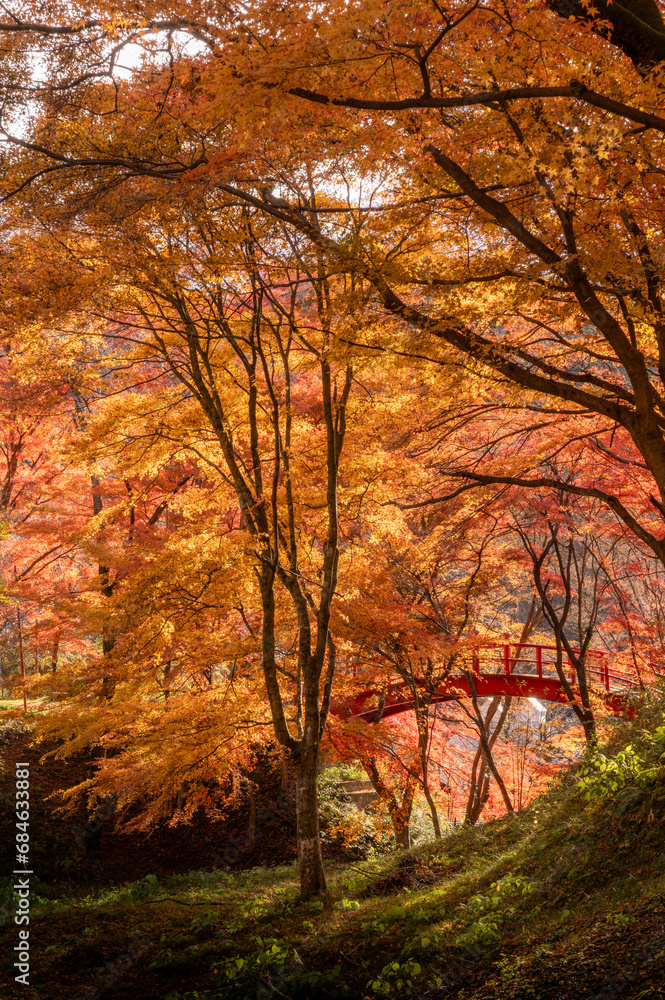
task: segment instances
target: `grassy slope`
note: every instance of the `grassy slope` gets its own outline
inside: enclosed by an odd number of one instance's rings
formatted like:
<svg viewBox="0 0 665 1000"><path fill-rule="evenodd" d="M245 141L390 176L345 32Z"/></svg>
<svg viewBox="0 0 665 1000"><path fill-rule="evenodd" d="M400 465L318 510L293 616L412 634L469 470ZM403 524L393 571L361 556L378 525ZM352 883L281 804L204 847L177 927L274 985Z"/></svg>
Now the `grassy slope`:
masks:
<svg viewBox="0 0 665 1000"><path fill-rule="evenodd" d="M297 998L407 996L474 998L639 998L665 996L665 833L662 810L646 808L644 798L610 807L586 807L571 776L517 818L453 833L440 842L386 861L330 867L332 903L297 904L297 873L294 865L234 873L194 872L153 883L106 890L96 895L33 903L31 937L34 943L31 994L36 999L75 998L249 998L268 996ZM2 930L0 979L10 980L14 929L10 924Z"/></svg>

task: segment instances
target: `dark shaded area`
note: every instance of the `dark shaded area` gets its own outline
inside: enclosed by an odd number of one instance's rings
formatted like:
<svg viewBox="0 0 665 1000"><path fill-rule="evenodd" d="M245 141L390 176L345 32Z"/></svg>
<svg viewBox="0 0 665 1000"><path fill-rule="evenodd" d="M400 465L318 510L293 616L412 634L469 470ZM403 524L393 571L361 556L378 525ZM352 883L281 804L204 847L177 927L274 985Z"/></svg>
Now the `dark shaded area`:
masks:
<svg viewBox="0 0 665 1000"><path fill-rule="evenodd" d="M404 889L416 889L441 882L445 878L459 871L459 866L431 856L414 856L406 854L400 857L394 872L383 878L374 881L359 894L361 898L369 898L373 896L383 896L398 892Z"/></svg>
<svg viewBox="0 0 665 1000"><path fill-rule="evenodd" d="M93 776L95 755L82 755L70 760L51 758L39 763L48 746L30 746L31 733L16 727L0 729L0 758L4 768L0 774L0 871L7 872L13 868L14 816L14 765L17 760L30 762L30 785L31 799L30 839L32 867L45 895L50 884L69 892L79 885L133 882L149 874L161 877L193 870L231 869L236 870L291 861L296 858L295 823L295 799L292 778L283 791L281 772L269 769L264 773L251 773L256 783L254 810L247 794L223 820L212 821L200 809L190 822L170 826L166 818L148 834L118 832L112 803L104 803L90 812L82 805L76 817L66 819L55 815L57 800L47 801L49 795ZM249 822L253 819L253 844Z"/></svg>
<svg viewBox="0 0 665 1000"><path fill-rule="evenodd" d="M555 935L545 946L534 948L532 956L522 954L516 962L518 949L510 943L504 950L504 975L496 976L495 963L482 963L472 978L476 980L485 979L484 984L460 993L459 988L434 992L428 1000L442 1000L459 996L467 1000L517 1000L532 995L537 983L537 996L543 1000L577 1000L582 996L595 1000L613 1000L618 997L635 1000L655 1000L665 994L665 899L662 904L639 907L631 912L631 922L624 926L599 929L590 914L587 944L572 955L566 949L562 935L559 941Z"/></svg>
<svg viewBox="0 0 665 1000"><path fill-rule="evenodd" d="M592 4L585 4L580 0L545 0L550 8L564 18L575 17L592 23L598 34L608 39L628 56L640 71L644 71L653 65L665 60L665 26L658 4L653 0L624 0L620 3L606 0L597 0ZM610 28L599 23L599 19L609 23Z"/></svg>

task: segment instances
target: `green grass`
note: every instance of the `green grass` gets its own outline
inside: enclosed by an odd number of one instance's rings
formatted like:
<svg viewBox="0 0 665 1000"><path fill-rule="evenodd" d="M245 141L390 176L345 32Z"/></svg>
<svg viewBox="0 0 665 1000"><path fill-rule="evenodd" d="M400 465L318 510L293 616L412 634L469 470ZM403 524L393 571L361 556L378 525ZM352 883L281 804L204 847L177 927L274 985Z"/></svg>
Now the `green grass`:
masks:
<svg viewBox="0 0 665 1000"><path fill-rule="evenodd" d="M107 976L109 997L130 996L140 981L142 997L233 998L279 995L297 998L448 995L462 998L631 997L665 995L665 836L662 825L585 807L570 778L518 817L451 834L438 843L382 861L329 867L330 901L298 903L298 880L295 865L235 873L194 872L157 883L154 879L102 891L98 895L33 902L34 997L47 998L72 994ZM384 884L393 875L393 892L375 894Z"/></svg>
<svg viewBox="0 0 665 1000"><path fill-rule="evenodd" d="M453 997L459 1000L561 1000L665 997L665 783L658 763L661 746L649 750L658 765L648 787L620 789L614 799L585 801L571 773L519 816L449 833L443 840L385 858L328 866L330 897L326 902L299 902L297 868L291 865L238 872L192 872L159 881L148 875L132 885L106 887L88 896L33 900L31 931L33 966L30 994L38 1000L80 996L91 986L101 999L242 1000L265 997L317 1000L327 997ZM11 975L9 955L16 935L13 923L2 929L3 974ZM615 738L614 752L629 740L640 747L651 745L631 728ZM11 915L11 900L5 897L5 914Z"/></svg>

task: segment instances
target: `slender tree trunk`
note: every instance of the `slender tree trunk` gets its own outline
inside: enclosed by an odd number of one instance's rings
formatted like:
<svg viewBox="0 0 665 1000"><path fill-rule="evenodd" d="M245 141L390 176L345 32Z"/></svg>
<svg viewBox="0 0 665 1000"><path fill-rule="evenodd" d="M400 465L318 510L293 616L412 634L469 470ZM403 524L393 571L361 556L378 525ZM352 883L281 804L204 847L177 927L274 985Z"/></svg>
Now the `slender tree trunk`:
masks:
<svg viewBox="0 0 665 1000"><path fill-rule="evenodd" d="M465 825L474 825L477 821L479 814L479 807L481 795L481 791L485 782L486 770L484 759L482 756L482 749L479 742L472 766L471 779L465 814Z"/></svg>
<svg viewBox="0 0 665 1000"><path fill-rule="evenodd" d="M429 786L429 766L428 753L430 736L429 719L429 703L425 710L424 718L419 726L419 740L421 760L422 778L423 791L429 808L432 819L435 839L440 841L441 837L441 831L437 808L431 793Z"/></svg>
<svg viewBox="0 0 665 1000"><path fill-rule="evenodd" d="M481 739L479 743L472 770L471 785L465 818L465 825L474 825L478 820L489 797L491 781L491 772L485 757ZM503 701L500 715L494 730L490 734L490 725L498 707L502 702L501 697L495 697L490 704L484 719L484 723L488 746L491 752L502 730L512 699L509 695Z"/></svg>
<svg viewBox="0 0 665 1000"><path fill-rule="evenodd" d="M98 571L101 593L109 599L113 593L113 586L110 581L109 575L110 571L107 566L99 564ZM115 645L115 637L112 633L109 624L105 622L102 628L102 652L104 659L109 656ZM99 489L101 481L94 475L92 479L93 501L93 510L94 516L98 516L103 510L103 501ZM108 700L112 699L115 689L115 679L109 674L105 674L102 679L101 696Z"/></svg>
<svg viewBox="0 0 665 1000"><path fill-rule="evenodd" d="M25 668L22 637L21 618L21 612L17 607L17 623L19 646L19 653L22 681L24 712L27 712L27 703L25 679Z"/></svg>
<svg viewBox="0 0 665 1000"><path fill-rule="evenodd" d="M597 733L595 719L592 711L590 708L584 710L584 714L581 723L584 733L586 742L588 747L594 747L597 743Z"/></svg>
<svg viewBox="0 0 665 1000"><path fill-rule="evenodd" d="M87 801L87 793L84 808L84 837L85 855L92 857L97 857L100 853L102 830L102 824L97 821L94 812L89 812Z"/></svg>
<svg viewBox="0 0 665 1000"><path fill-rule="evenodd" d="M564 640L563 629L555 626L555 638L557 649L556 669L563 688L582 727L588 747L595 745L597 741L597 734L594 714L591 707L586 679L586 670L583 657L579 662L573 662L580 690L581 705L577 703L563 666L564 646Z"/></svg>
<svg viewBox="0 0 665 1000"><path fill-rule="evenodd" d="M407 849L411 847L410 834L410 820L416 787L415 780L411 781L409 777L400 805L395 800L395 804L391 809L389 803L389 809L395 837L396 845L398 849Z"/></svg>
<svg viewBox="0 0 665 1000"><path fill-rule="evenodd" d="M426 782L424 785L424 792L428 805L432 819L435 839L440 840L441 838L441 831L437 808L428 785Z"/></svg>
<svg viewBox="0 0 665 1000"><path fill-rule="evenodd" d="M327 530L323 534L323 555L315 601L299 568L299 530L291 480L291 430L293 415L290 394L289 352L297 331L296 298L292 299L288 339L282 339L281 325L263 324L273 291L262 283L261 268L251 259L247 272L252 288L252 321L248 335L250 349L241 348L225 317L218 328L239 358L247 377L246 443L249 459L240 458L245 445L238 445L230 428L238 422L229 418L217 386L217 360L212 357L216 342L205 325L200 334L196 318L188 315L186 301L181 301L189 357L174 360L167 345L158 339L150 345L166 362L173 374L195 395L217 439L241 511L242 527L253 538L252 549L256 552L263 613L261 636L263 675L276 738L295 764L296 784L297 839L302 898L327 893L319 835L317 788L318 753L330 702L334 670L334 648L329 631L331 606L336 591L339 548L337 481L346 425L346 407L353 380L351 368L333 375L327 354L333 341L326 273L322 257L312 284L323 335L322 351L315 351L320 366L321 392L326 432L326 484ZM297 686L298 709L295 717L287 720L284 705L292 696L280 670L275 617L275 585L287 591L297 618L298 679ZM264 448L263 412L269 415L272 426L271 448ZM259 387L262 379L269 401L265 409ZM281 359L282 376L273 375L278 354ZM264 335L275 338L269 351ZM328 650L328 672L322 674Z"/></svg>
<svg viewBox="0 0 665 1000"><path fill-rule="evenodd" d="M487 736L487 732L482 714L479 707L477 697L475 685L472 674L468 671L466 675L469 685L476 722L478 727L482 752L488 767L500 790L507 811L509 815L513 815L514 811L513 806L502 778L495 763Z"/></svg>
<svg viewBox="0 0 665 1000"><path fill-rule="evenodd" d="M534 580L544 614L555 636L557 654L556 659L556 670L564 692L583 729L588 746L594 745L597 741L594 713L590 703L585 664L586 650L591 634L589 625L584 642L580 639L583 652L578 657L567 640L566 624L574 597L574 589L571 579L571 562L574 551L572 543L568 543L567 550L561 547L555 526L548 522L551 537L538 556L524 533L520 532L524 544L532 559ZM542 580L542 567L551 549L556 553L559 575L564 587L564 600L561 608L556 609L548 596L548 584ZM580 691L581 706L577 701L571 685L571 681L564 670L563 661L565 652L574 669Z"/></svg>
<svg viewBox="0 0 665 1000"><path fill-rule="evenodd" d="M470 781L470 785L465 814L465 825L472 825L471 817L474 806L474 800L476 799L478 787L482 779L478 772L481 764L482 754L480 743L479 743L473 760Z"/></svg>
<svg viewBox="0 0 665 1000"><path fill-rule="evenodd" d="M400 810L394 814L390 813L394 831L396 848L399 849L410 849L410 818L405 815L404 811Z"/></svg>
<svg viewBox="0 0 665 1000"><path fill-rule="evenodd" d="M87 424L88 404L75 386L70 384L72 395L75 405L76 415L75 419L79 430L85 430ZM93 516L97 517L103 511L103 501L100 491L100 480L93 473L91 480L93 507ZM99 563L98 572L101 593L106 597L111 598L114 588L109 577L109 568ZM104 658L110 655L115 645L115 639L110 630L108 623L104 623L102 630L102 653ZM109 674L105 674L102 679L101 696L108 700L112 699L115 689L115 679Z"/></svg>
<svg viewBox="0 0 665 1000"><path fill-rule="evenodd" d="M571 658L574 665L580 691L580 699L582 703L582 711L580 720L588 747L597 744L597 735L595 718L590 699L586 669L586 649L579 657Z"/></svg>
<svg viewBox="0 0 665 1000"><path fill-rule="evenodd" d="M171 692L170 685L171 678L173 674L172 661L170 658L165 664L163 670L162 686L163 686L165 709L168 704Z"/></svg>
<svg viewBox="0 0 665 1000"><path fill-rule="evenodd" d="M465 825L474 825L478 820L489 797L491 778L487 763L483 755L482 744L480 740L475 756L472 769L471 782L465 817ZM489 733L491 723L497 710L501 704L501 713L494 730L489 737L489 748L492 749L502 730L513 698L509 696L503 699L494 696L487 711L484 720L486 729ZM537 600L534 596L520 635L518 645L526 643L544 618L543 608L539 609ZM514 670L518 658L511 660L510 673Z"/></svg>
<svg viewBox="0 0 665 1000"><path fill-rule="evenodd" d="M297 839L298 858L300 873L301 895L303 899L327 894L327 887L321 850L319 824L317 785L318 763L318 743L313 742L309 744L302 744L299 750L296 793Z"/></svg>
<svg viewBox="0 0 665 1000"><path fill-rule="evenodd" d="M363 762L374 788L378 795L387 805L394 833L397 849L408 849L410 845L410 819L417 782L415 776L408 772L400 804L393 790L384 782L374 759L370 757Z"/></svg>
<svg viewBox="0 0 665 1000"><path fill-rule="evenodd" d="M388 795L387 802L397 849L409 849L411 845L410 834L410 820L416 786L416 782L408 776L400 804L394 794Z"/></svg>
<svg viewBox="0 0 665 1000"><path fill-rule="evenodd" d="M256 805L256 798L252 781L248 783L249 806L248 839L248 845L251 850L255 844L256 822L256 814L257 810Z"/></svg>
<svg viewBox="0 0 665 1000"><path fill-rule="evenodd" d="M51 651L51 672L54 673L57 671L59 649L60 635L61 634L57 633L54 638Z"/></svg>

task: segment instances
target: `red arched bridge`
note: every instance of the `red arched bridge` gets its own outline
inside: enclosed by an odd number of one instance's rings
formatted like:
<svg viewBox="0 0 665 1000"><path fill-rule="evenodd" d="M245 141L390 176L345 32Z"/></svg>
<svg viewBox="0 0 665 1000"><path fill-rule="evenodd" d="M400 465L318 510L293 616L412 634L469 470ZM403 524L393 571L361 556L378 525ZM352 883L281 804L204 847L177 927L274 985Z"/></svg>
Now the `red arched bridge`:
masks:
<svg viewBox="0 0 665 1000"><path fill-rule="evenodd" d="M472 657L471 673L476 695L480 698L498 696L526 697L546 701L570 704L556 669L556 646L505 643L484 645L476 649ZM587 650L585 660L587 684L591 693L601 697L611 712L620 716L630 709L628 695L653 685L659 674L651 664L647 676L640 678L635 670L610 665L610 655L603 651ZM331 707L333 714L351 716L373 723L378 711L379 690L373 687ZM408 684L395 678L388 683L381 718L397 714L414 706ZM466 676L452 676L441 683L434 694L432 702L444 702L471 696L470 684ZM579 696L577 671L570 658L564 653L562 666L577 701ZM579 655L579 649L572 649L573 655Z"/></svg>

